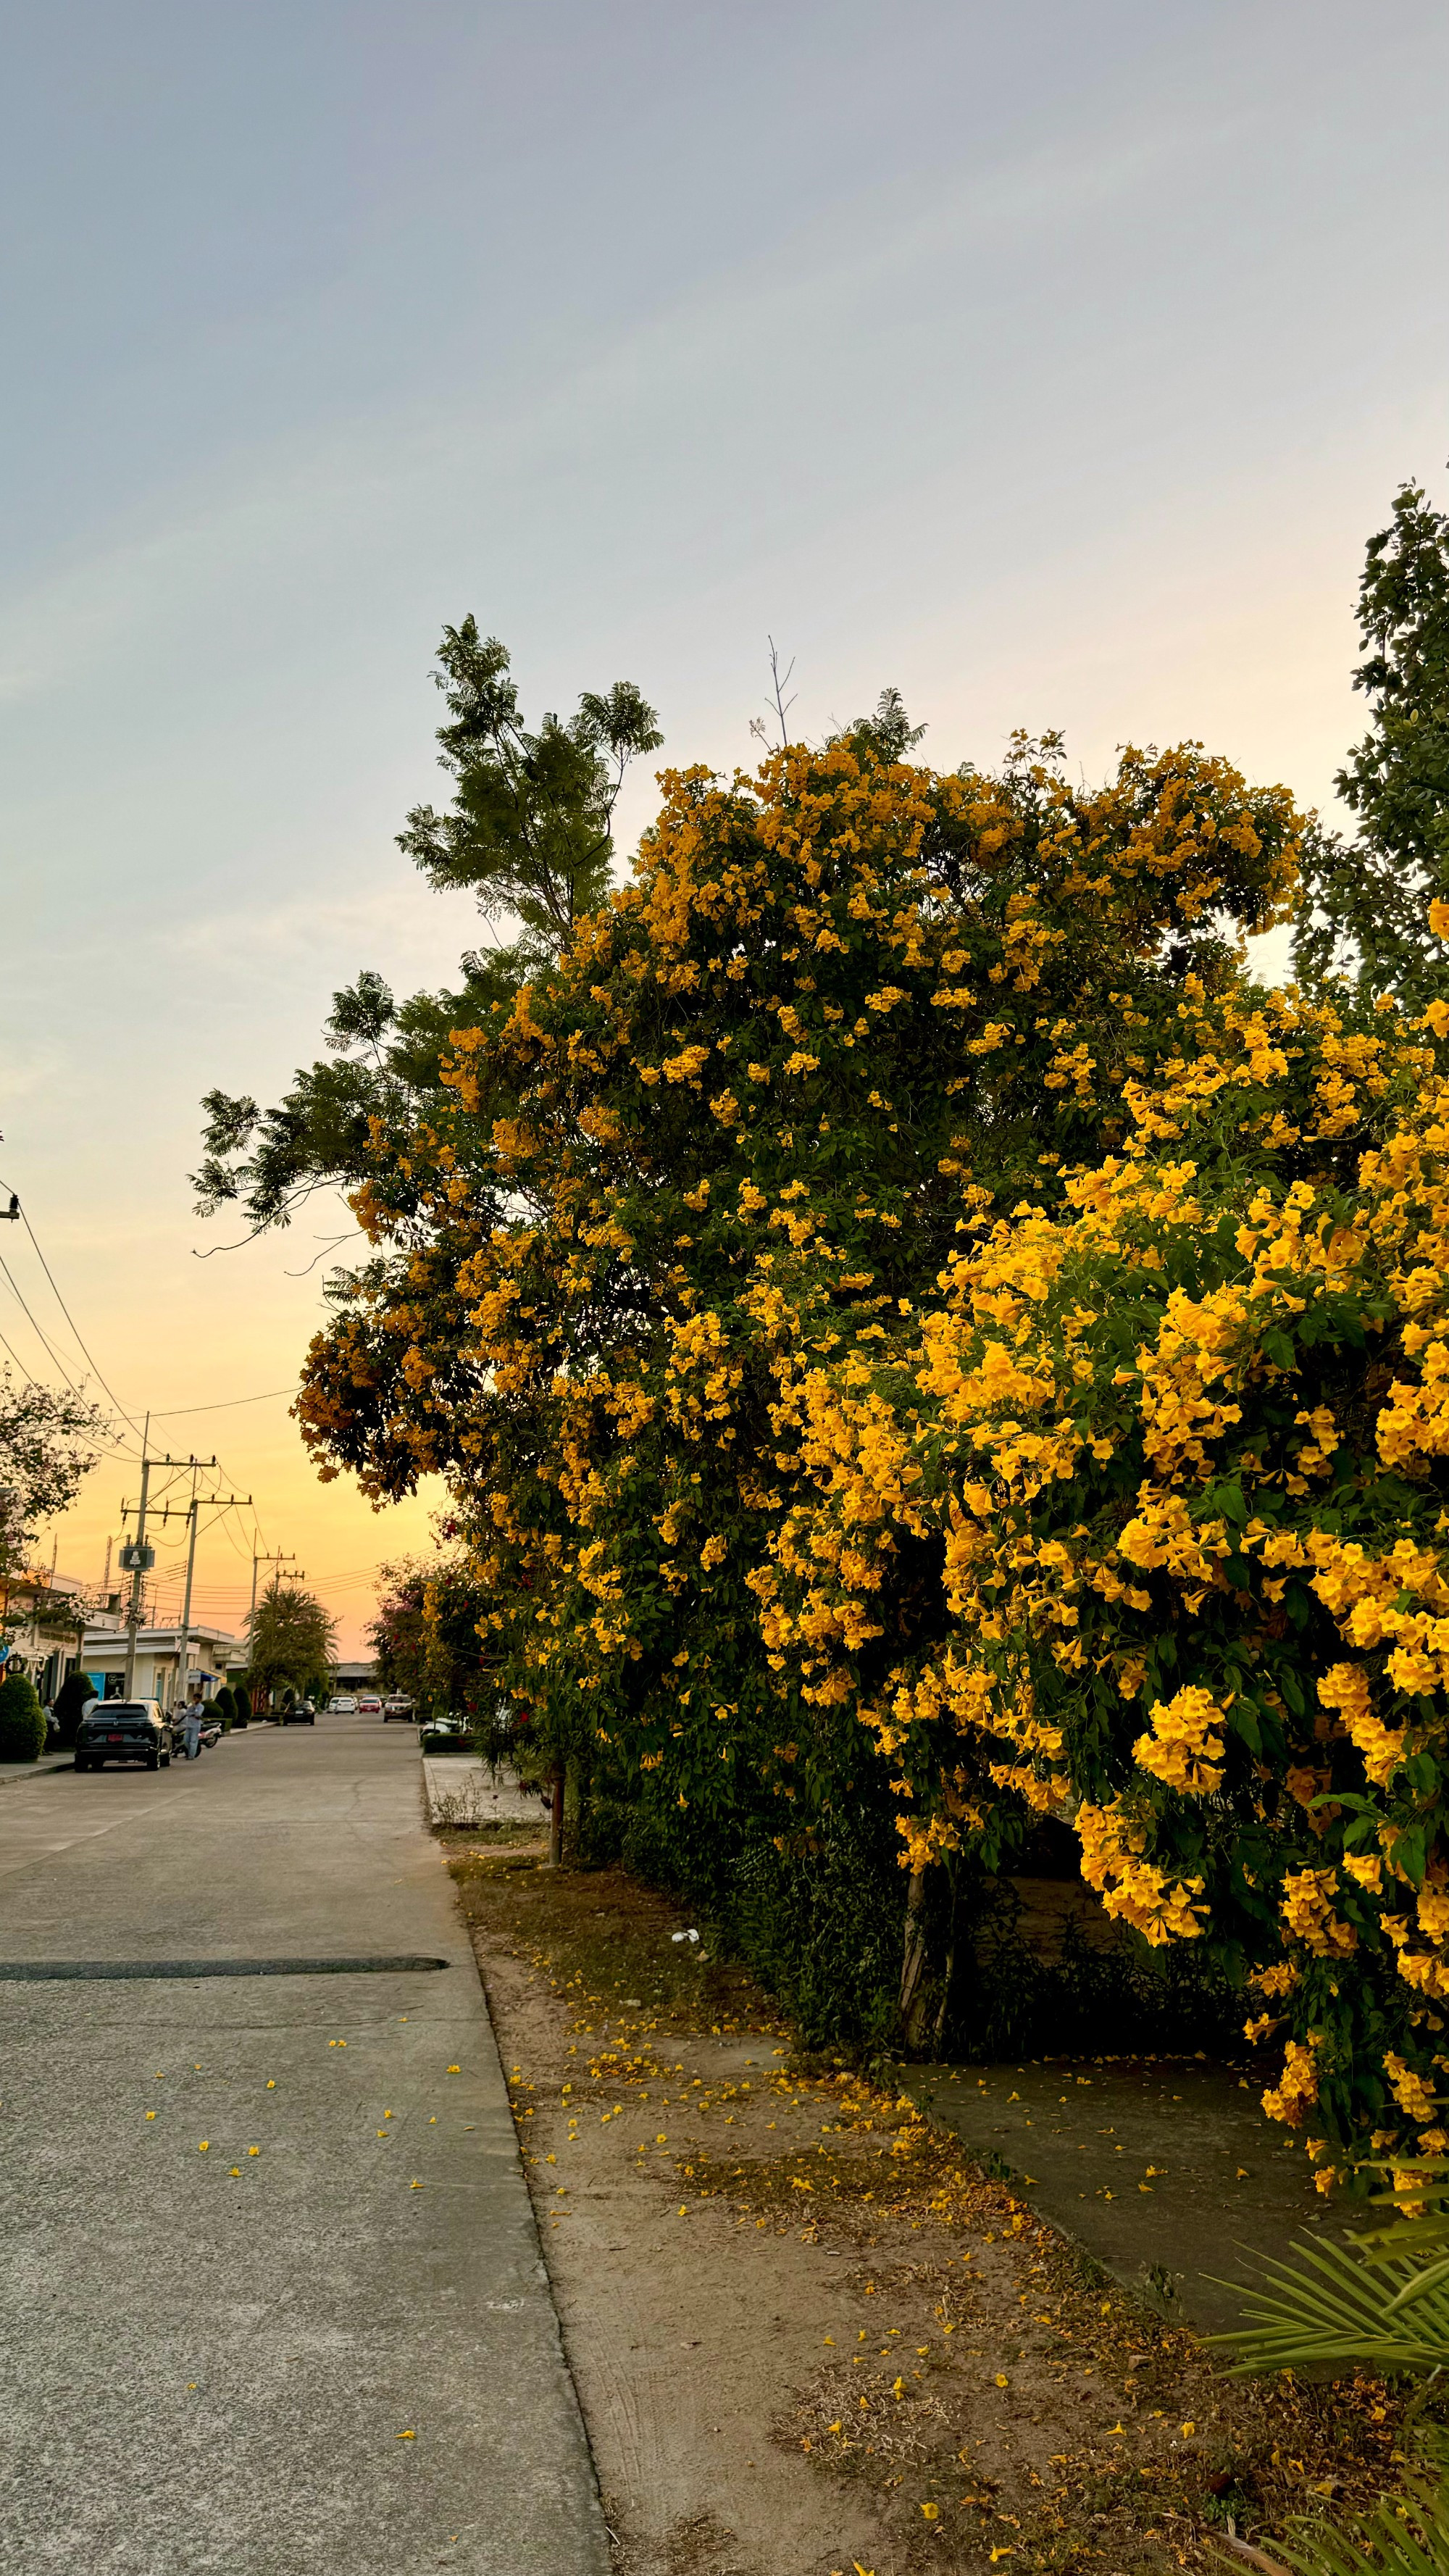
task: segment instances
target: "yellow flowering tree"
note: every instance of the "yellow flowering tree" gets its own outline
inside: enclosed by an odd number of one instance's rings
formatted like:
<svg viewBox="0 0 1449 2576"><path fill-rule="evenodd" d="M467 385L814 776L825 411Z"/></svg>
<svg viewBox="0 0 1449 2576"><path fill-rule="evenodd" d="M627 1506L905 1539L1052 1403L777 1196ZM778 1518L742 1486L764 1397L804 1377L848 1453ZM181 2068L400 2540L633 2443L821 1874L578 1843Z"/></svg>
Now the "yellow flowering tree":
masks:
<svg viewBox="0 0 1449 2576"><path fill-rule="evenodd" d="M405 844L433 877L519 907L529 936L496 973L471 959L467 994L397 1013L379 986L340 997L333 1033L383 1055L309 1084L270 1118L216 1095L206 1188L272 1223L319 1171L346 1176L370 1251L311 1350L299 1412L318 1463L382 1499L444 1474L482 1605L479 1656L598 1821L607 1809L652 1867L715 1899L788 1926L765 1961L795 1981L824 1923L813 2018L880 2027L904 1922L908 1993L929 1943L932 1889L999 1874L1048 1821L1126 1936L1160 1958L1209 1960L1277 2061L1268 2107L1307 2137L1324 2179L1364 2142L1389 2159L1439 2151L1449 1973L1449 1848L1441 1828L1449 1654L1449 1240L1443 792L1446 523L1411 493L1371 552L1363 602L1373 726L1348 775L1364 836L1352 852L1198 745L1124 754L1098 788L1069 780L1057 740L1016 740L998 772L920 766L897 700L818 750L787 745L750 777L673 770L629 881L606 893L617 780L658 731L636 691L585 702L568 732L521 733L500 648L453 637L445 757L461 782L452 817L415 814ZM1296 907L1301 993L1254 990L1240 943ZM569 830L536 835L562 796Z"/></svg>
<svg viewBox="0 0 1449 2576"><path fill-rule="evenodd" d="M859 1726L850 1684L777 1640L774 1583L797 1516L830 1492L801 1379L877 1362L913 1325L975 1210L1023 1205L1049 1223L1076 1162L1098 1159L1132 1129L1131 1096L1169 1049L1195 1044L1200 997L1235 985L1231 929L1261 927L1282 909L1292 883L1297 822L1282 790L1257 791L1195 745L1162 755L1128 752L1101 790L1072 785L1053 745L1017 744L1000 776L923 770L864 725L817 753L791 746L749 779L674 772L632 878L515 1000L456 1036L441 1103L408 1139L400 1214L395 1137L380 1137L380 1176L355 1202L377 1251L314 1348L301 1410L324 1472L348 1466L380 1497L439 1467L450 1475L486 1599L488 1653L551 1749L649 1822L655 1855L695 1882L747 1851L795 1869L803 1905L845 1837L856 1912L899 1914L888 1770ZM889 1624L902 1638L948 1622L940 1543L900 1521L892 1541ZM885 1652L865 1613L841 1634L867 1684Z"/></svg>

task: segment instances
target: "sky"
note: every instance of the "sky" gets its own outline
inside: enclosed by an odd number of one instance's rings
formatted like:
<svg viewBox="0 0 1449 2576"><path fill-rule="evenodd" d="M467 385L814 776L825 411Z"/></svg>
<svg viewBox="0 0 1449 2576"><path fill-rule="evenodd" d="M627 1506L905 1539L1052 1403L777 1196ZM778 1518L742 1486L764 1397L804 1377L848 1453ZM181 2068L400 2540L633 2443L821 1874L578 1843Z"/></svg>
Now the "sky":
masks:
<svg viewBox="0 0 1449 2576"><path fill-rule="evenodd" d="M795 665L792 729L813 739L897 683L936 763L994 759L1014 726L1065 728L1071 759L1100 775L1121 743L1197 738L1323 809L1364 712L1351 687L1362 548L1407 477L1445 498L1449 449L1449 18L1437 0L1182 5L1182 0L892 0L379 5L379 0L18 8L9 0L0 115L0 1176L32 1223L0 1230L0 1331L29 1374L105 1379L128 1453L149 1409L169 1455L219 1458L209 1489L253 1496L253 1508L213 1516L198 1546L197 1615L235 1624L258 1547L291 1552L357 1649L381 1562L426 1544L435 1494L375 1514L345 1481L319 1485L287 1412L339 1221L325 1208L248 1247L192 1207L203 1091L275 1096L315 1052L332 991L371 965L401 991L446 981L479 929L467 898L428 891L393 843L409 806L439 796L430 669L441 627L471 611L508 644L530 716L627 677L660 708L668 761L748 762L772 635ZM137 1470L108 1455L52 1537L62 1569L97 1585ZM620 865L651 808L648 774L627 789Z"/></svg>

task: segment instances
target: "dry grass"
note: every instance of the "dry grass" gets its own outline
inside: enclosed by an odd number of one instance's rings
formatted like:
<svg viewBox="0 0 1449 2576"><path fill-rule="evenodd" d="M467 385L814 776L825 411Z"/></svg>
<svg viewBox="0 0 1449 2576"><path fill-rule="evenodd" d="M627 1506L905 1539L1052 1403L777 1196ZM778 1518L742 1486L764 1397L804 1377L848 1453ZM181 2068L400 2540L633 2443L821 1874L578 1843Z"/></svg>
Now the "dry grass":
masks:
<svg viewBox="0 0 1449 2576"><path fill-rule="evenodd" d="M580 2382L626 2576L849 2576L1034 2569L1118 2575L1212 2564L1217 2537L1269 2535L1289 2512L1370 2500L1392 2482L1400 2402L1366 2375L1323 2386L1230 2381L1187 2333L1152 2318L904 2100L889 2097L846 2066L798 2057L775 2010L739 1968L671 1935L686 1927L676 1908L614 1871L548 1871L529 1852L490 1850L474 1837L452 1859L505 2047L520 2138L571 2335L607 2374L649 2376L667 2344L669 2403L688 2412L694 2351L709 2361L689 2458L657 2426L658 2494L611 2495L610 2433ZM627 2278L638 2338L612 2351L604 2311ZM769 2515L753 2510L757 2487L772 2478Z"/></svg>

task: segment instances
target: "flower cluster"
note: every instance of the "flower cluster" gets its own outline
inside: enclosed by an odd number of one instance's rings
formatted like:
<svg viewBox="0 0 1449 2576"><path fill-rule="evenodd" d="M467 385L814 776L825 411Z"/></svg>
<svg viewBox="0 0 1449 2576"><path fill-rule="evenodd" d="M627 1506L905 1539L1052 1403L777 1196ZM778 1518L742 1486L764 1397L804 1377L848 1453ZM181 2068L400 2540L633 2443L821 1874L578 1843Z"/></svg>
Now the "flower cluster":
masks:
<svg viewBox="0 0 1449 2576"><path fill-rule="evenodd" d="M1449 1846L1442 1827L1449 1756L1449 1528L1443 1447L1449 1386L1449 1083L1437 1024L1382 1007L1366 1032L1292 996L1187 996L1195 1053L1178 1049L1134 1086L1128 1149L1065 1175L1059 1207L979 1212L941 1274L937 1301L811 1384L808 1418L817 1492L781 1534L778 1632L831 1643L838 1672L849 1673L852 1604L890 1634L891 1559L905 1532L940 1546L942 1618L919 1646L848 1695L897 1769L904 1859L920 1870L947 1848L996 1855L1034 1811L1069 1821L1104 1907L1154 1944L1190 1939L1288 2004L1287 2073L1264 2097L1277 2117L1298 2117L1311 2056L1325 2182L1336 2142L1412 2153L1433 2112L1411 2122L1382 2075L1388 2041L1430 2082L1449 2003ZM855 1544L855 1565L822 1539L821 1522Z"/></svg>

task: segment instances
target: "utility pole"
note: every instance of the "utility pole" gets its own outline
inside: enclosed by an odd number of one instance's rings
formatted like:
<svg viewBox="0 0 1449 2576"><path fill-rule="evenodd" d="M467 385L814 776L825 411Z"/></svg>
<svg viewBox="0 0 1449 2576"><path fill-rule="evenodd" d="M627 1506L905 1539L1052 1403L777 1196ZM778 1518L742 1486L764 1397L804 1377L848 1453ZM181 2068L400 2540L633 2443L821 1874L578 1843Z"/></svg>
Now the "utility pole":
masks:
<svg viewBox="0 0 1449 2576"><path fill-rule="evenodd" d="M281 1568L289 1563L294 1571L294 1579L299 1579L305 1570L297 1567L295 1553L277 1552L254 1553L253 1566L251 1608L248 1625L249 1631L249 1655L254 1651L255 1637L254 1625L257 1594L257 1568L263 1562L270 1563L274 1568L269 1589L275 1594L279 1586ZM270 1706L270 1686L268 1685L268 1703ZM249 1664L249 1669L254 1670L254 1665Z"/></svg>
<svg viewBox="0 0 1449 2576"><path fill-rule="evenodd" d="M7 1632L10 1601L12 1540L11 1533L11 1517L21 1501L18 1487L0 1486L0 1579L3 1583L3 1598L0 1602L0 1679L4 1678L11 1650Z"/></svg>
<svg viewBox="0 0 1449 2576"><path fill-rule="evenodd" d="M254 1553L249 1621L254 1618L257 1598L257 1569L261 1563L266 1562L274 1565L277 1569L272 1578L272 1585L274 1589L279 1581L280 1569L284 1564L290 1563L296 1567L295 1553L289 1556L285 1551Z"/></svg>
<svg viewBox="0 0 1449 2576"><path fill-rule="evenodd" d="M192 1461L192 1495L186 1513L189 1524L187 1564L178 1652L176 1704L185 1709L188 1682L191 1607L199 1511L199 1503L195 1488L198 1462ZM202 1499L208 1504L226 1508L234 1506L250 1507L252 1497L210 1495Z"/></svg>
<svg viewBox="0 0 1449 2576"><path fill-rule="evenodd" d="M147 1453L149 1445L149 1410L145 1422L137 1535L134 1542L122 1547L120 1561L122 1568L131 1572L131 1596L127 1625L128 1630L124 1696L129 1701L134 1695L137 1644L141 1622L142 1588L145 1573L154 1562L154 1550L148 1550L145 1535L150 1463ZM122 1521L128 1516L123 1506Z"/></svg>
<svg viewBox="0 0 1449 2576"><path fill-rule="evenodd" d="M199 1461L193 1455L184 1460L167 1456L152 1458L147 1455L149 1443L149 1412L143 1439L141 1490L137 1514L137 1538L121 1549L120 1565L132 1573L132 1594L128 1620L125 1698L134 1698L137 1648L142 1619L144 1578L155 1564L155 1550L146 1543L145 1533L148 1508L149 1477L152 1467L193 1471L193 1507L195 1499L195 1474L198 1468L216 1468L218 1460ZM172 1515L170 1505L154 1516L166 1520ZM123 1503L121 1515L123 1521L129 1518L131 1507ZM187 1608L189 1617L190 1578L188 1573ZM194 1528L191 1546L194 1554Z"/></svg>
<svg viewBox="0 0 1449 2576"><path fill-rule="evenodd" d="M180 1635L178 1641L176 1703L182 1710L186 1707L190 1640L189 1634L198 1518L196 1487L196 1471L193 1467L192 1490L188 1511L189 1530L186 1575Z"/></svg>

